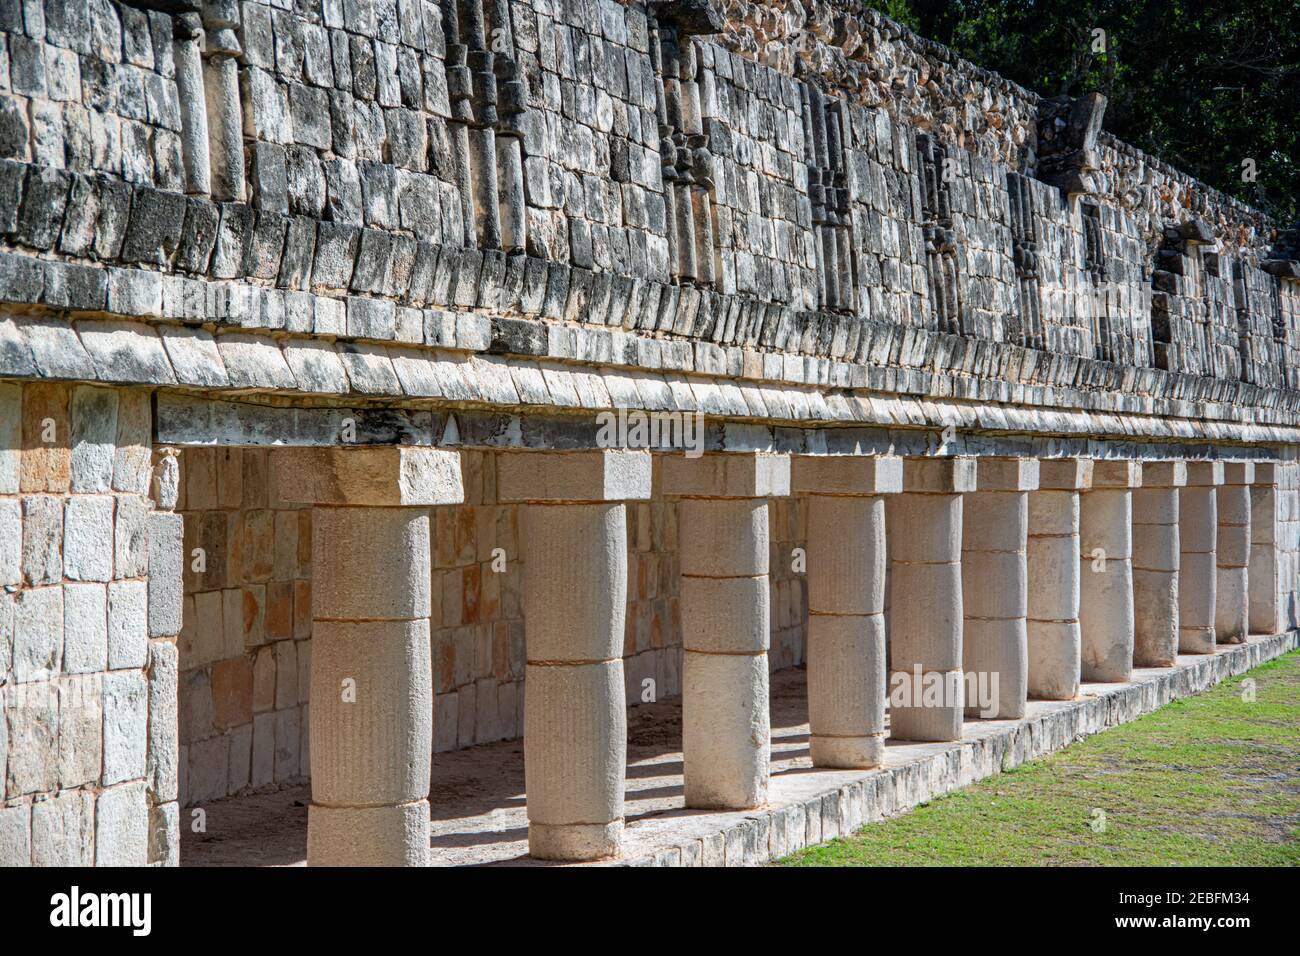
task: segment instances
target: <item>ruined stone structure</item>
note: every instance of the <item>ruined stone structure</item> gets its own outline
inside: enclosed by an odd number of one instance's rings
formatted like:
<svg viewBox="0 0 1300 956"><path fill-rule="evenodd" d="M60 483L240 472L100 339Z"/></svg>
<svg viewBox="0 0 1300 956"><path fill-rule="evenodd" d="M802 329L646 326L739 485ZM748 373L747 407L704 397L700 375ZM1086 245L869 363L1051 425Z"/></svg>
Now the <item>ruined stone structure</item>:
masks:
<svg viewBox="0 0 1300 956"><path fill-rule="evenodd" d="M622 838L626 707L681 694L685 806L706 811L759 807L769 799L769 673L807 662L812 761L821 768L868 768L889 762L885 740L956 741L979 719L1018 720L1031 700L1071 700L1089 685L1297 625L1300 466L1300 237L1104 133L1104 100L1044 100L855 4L540 0L0 0L0 864L176 864L185 808L246 790L311 779L310 863L423 864L430 841L429 762L450 749L523 736L531 854L566 861L618 855ZM912 679L942 694L887 700Z"/></svg>

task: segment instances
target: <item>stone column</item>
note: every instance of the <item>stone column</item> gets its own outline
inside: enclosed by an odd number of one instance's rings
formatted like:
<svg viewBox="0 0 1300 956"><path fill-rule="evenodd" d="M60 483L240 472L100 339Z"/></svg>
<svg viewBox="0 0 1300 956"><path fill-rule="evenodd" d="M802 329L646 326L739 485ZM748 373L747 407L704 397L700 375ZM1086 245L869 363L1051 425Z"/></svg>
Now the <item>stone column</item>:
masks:
<svg viewBox="0 0 1300 956"><path fill-rule="evenodd" d="M210 187L213 198L220 201L242 202L246 199L245 168L243 146L244 125L240 87L238 59L242 54L237 32L239 28L239 6L232 0L214 0L203 5L203 25L206 31L204 58L204 84L206 95L209 144Z"/></svg>
<svg viewBox="0 0 1300 956"><path fill-rule="evenodd" d="M1223 462L1196 461L1187 463L1187 486L1180 490L1179 513L1180 554L1179 652L1190 654L1212 653L1215 645L1215 629L1217 582L1216 540L1217 534L1217 486L1223 482Z"/></svg>
<svg viewBox="0 0 1300 956"><path fill-rule="evenodd" d="M794 493L808 495L807 567L809 619L806 651L811 755L814 766L833 768L871 768L883 764L886 686L884 608L885 570L885 494L902 491L902 461L898 457L798 456L791 467Z"/></svg>
<svg viewBox="0 0 1300 956"><path fill-rule="evenodd" d="M1278 602L1278 564L1276 547L1277 508L1276 463L1256 463L1254 470L1254 481L1250 487L1251 531L1251 546L1248 570L1249 604L1248 615L1249 631L1258 634L1275 634L1284 630Z"/></svg>
<svg viewBox="0 0 1300 956"><path fill-rule="evenodd" d="M1066 458L1040 461L1039 490L1029 493L1027 550L1028 592L1027 610L1028 696L1033 699L1072 700L1079 692L1081 660L1079 526L1080 492L1091 486L1093 461L1086 458Z"/></svg>
<svg viewBox="0 0 1300 956"><path fill-rule="evenodd" d="M769 584L768 498L790 494L790 458L779 454L723 454L690 459L680 455L663 456L661 475L664 494L681 498L678 509L683 635L683 741L685 806L703 809L749 809L766 802L769 776L770 727L768 705Z"/></svg>
<svg viewBox="0 0 1300 956"><path fill-rule="evenodd" d="M203 75L202 52L204 44L204 33L200 17L192 12L178 15L175 21L173 54L176 86L182 122L182 157L185 171L186 193L207 196L211 190L208 119Z"/></svg>
<svg viewBox="0 0 1300 956"><path fill-rule="evenodd" d="M1126 682L1131 678L1134 644L1134 608L1132 562L1132 491L1142 484L1142 465L1135 461L1099 460L1094 462L1092 487L1080 495L1080 580L1081 680L1085 682Z"/></svg>
<svg viewBox="0 0 1300 956"><path fill-rule="evenodd" d="M1249 632L1249 592L1248 573L1251 545L1251 486L1254 480L1254 464L1250 462L1224 462L1224 484L1217 488L1216 587L1215 623L1217 643L1231 644L1244 642Z"/></svg>
<svg viewBox="0 0 1300 956"><path fill-rule="evenodd" d="M523 607L526 632L526 656L524 753L530 855L545 860L588 860L617 855L621 844L626 757L626 704L622 657L628 576L625 501L650 498L652 457L645 451L603 450L571 452L516 452L497 455L498 496L502 502L523 502L521 546L524 575Z"/></svg>
<svg viewBox="0 0 1300 956"><path fill-rule="evenodd" d="M1179 522L1179 495L1187 476L1186 464L1181 461L1144 462L1141 488L1133 492L1133 580L1135 620L1134 667L1171 667L1175 665L1179 639L1179 577L1180 555Z"/></svg>
<svg viewBox="0 0 1300 956"><path fill-rule="evenodd" d="M1039 461L1031 458L980 457L975 492L964 497L962 534L963 668L965 675L965 716L989 719L1017 719L1024 716L1028 688L1027 609L1027 545L1029 492L1039 487Z"/></svg>
<svg viewBox="0 0 1300 956"><path fill-rule="evenodd" d="M431 448L369 447L364 448L304 448L281 451L280 494L285 500L313 503L312 639L310 709L312 799L308 817L308 864L315 866L425 866L429 847L429 793L433 694L430 655L430 506L463 501L459 454Z"/></svg>
<svg viewBox="0 0 1300 956"><path fill-rule="evenodd" d="M904 461L903 493L889 499L887 507L887 532L890 542L890 627L891 677L890 733L895 739L925 741L960 740L963 714L962 669L963 599L961 581L962 493L975 490L977 461L973 458L909 458ZM934 697L922 693L929 687Z"/></svg>

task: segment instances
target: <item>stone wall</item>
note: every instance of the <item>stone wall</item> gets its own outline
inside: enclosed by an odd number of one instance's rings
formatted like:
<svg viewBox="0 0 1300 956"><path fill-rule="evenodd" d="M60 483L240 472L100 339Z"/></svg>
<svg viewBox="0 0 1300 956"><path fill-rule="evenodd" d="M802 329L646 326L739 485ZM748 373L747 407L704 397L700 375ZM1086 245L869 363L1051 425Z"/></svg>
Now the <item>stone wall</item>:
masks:
<svg viewBox="0 0 1300 956"><path fill-rule="evenodd" d="M176 633L180 628L179 519L151 502L150 409L148 392L46 384L0 384L0 785L0 865L114 865L174 862L177 850Z"/></svg>
<svg viewBox="0 0 1300 956"><path fill-rule="evenodd" d="M181 804L192 805L242 791L301 781L309 777L308 708L311 642L311 509L279 500L275 450L253 448L184 448L180 453L181 488L177 506L185 526L184 626L179 637L179 740ZM465 504L432 508L431 655L434 679L434 752L522 737L525 625L521 599L523 568L519 546L519 505L497 502L495 455L467 450L462 456ZM681 632L676 506L659 495L628 508L628 597L623 658L628 705L681 694ZM772 592L770 665L775 671L803 661L806 614L805 585L794 548L802 547L805 502L773 499L770 505Z"/></svg>

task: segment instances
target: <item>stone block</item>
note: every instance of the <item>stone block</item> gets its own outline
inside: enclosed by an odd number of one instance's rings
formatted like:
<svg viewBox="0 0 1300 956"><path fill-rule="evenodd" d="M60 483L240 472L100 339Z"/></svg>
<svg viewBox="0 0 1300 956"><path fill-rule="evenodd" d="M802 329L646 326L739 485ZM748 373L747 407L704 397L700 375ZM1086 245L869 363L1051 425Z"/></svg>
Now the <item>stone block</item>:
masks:
<svg viewBox="0 0 1300 956"><path fill-rule="evenodd" d="M421 506L460 503L464 498L459 453L432 448L405 446L345 448L330 447L287 449L277 452L281 496L284 500L325 505L391 506Z"/></svg>
<svg viewBox="0 0 1300 956"><path fill-rule="evenodd" d="M102 791L97 798L95 810L95 866L102 867L145 866L148 860L149 818L144 783L128 783Z"/></svg>
<svg viewBox="0 0 1300 956"><path fill-rule="evenodd" d="M588 502L649 499L651 487L651 454L647 451L601 450L582 452L539 452L501 453L496 456L498 494L501 502L548 501L584 501Z"/></svg>

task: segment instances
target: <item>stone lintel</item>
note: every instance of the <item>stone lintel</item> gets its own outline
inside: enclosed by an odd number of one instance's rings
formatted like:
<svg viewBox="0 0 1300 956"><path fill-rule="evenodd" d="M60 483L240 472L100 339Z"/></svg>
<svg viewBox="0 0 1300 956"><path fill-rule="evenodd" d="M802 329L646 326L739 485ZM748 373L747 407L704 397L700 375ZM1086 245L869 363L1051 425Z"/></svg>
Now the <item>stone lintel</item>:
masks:
<svg viewBox="0 0 1300 956"><path fill-rule="evenodd" d="M1224 485L1249 485L1255 482L1255 464L1251 462L1223 462Z"/></svg>
<svg viewBox="0 0 1300 956"><path fill-rule="evenodd" d="M667 496L711 498L754 498L785 497L791 493L791 460L789 454L759 453L709 453L693 459L677 452L660 456L662 492Z"/></svg>
<svg viewBox="0 0 1300 956"><path fill-rule="evenodd" d="M1109 489L1138 488L1142 487L1142 462L1130 460L1095 460L1093 464L1092 489Z"/></svg>
<svg viewBox="0 0 1300 956"><path fill-rule="evenodd" d="M1143 487L1154 488L1175 488L1185 486L1187 482L1188 471L1187 462L1180 460L1174 461L1155 461L1143 463L1142 482Z"/></svg>
<svg viewBox="0 0 1300 956"><path fill-rule="evenodd" d="M793 493L846 496L870 496L901 492L903 485L903 460L896 456L823 455L816 456L805 455L794 458L790 469Z"/></svg>
<svg viewBox="0 0 1300 956"><path fill-rule="evenodd" d="M550 452L502 452L497 455L498 499L503 502L605 502L648 499L651 495L652 458L648 450L605 449L597 450Z"/></svg>
<svg viewBox="0 0 1300 956"><path fill-rule="evenodd" d="M1216 486L1224 483L1224 463L1220 461L1196 461L1187 463L1187 486Z"/></svg>
<svg viewBox="0 0 1300 956"><path fill-rule="evenodd" d="M462 503L464 498L459 452L418 446L392 446L336 447L296 447L279 450L277 466L280 496L287 501L336 506L426 506Z"/></svg>
<svg viewBox="0 0 1300 956"><path fill-rule="evenodd" d="M1039 463L1039 490L1085 490L1091 487L1094 463L1092 459L1080 457L1069 457L1054 459L1042 459Z"/></svg>
<svg viewBox="0 0 1300 956"><path fill-rule="evenodd" d="M976 477L976 490L983 491L1017 492L1037 490L1040 485L1040 465L1036 458L1004 457L980 457L978 464L978 469Z"/></svg>
<svg viewBox="0 0 1300 956"><path fill-rule="evenodd" d="M909 493L951 494L976 491L977 483L977 461L975 457L962 456L949 458L919 457L904 458L903 481L903 491Z"/></svg>

